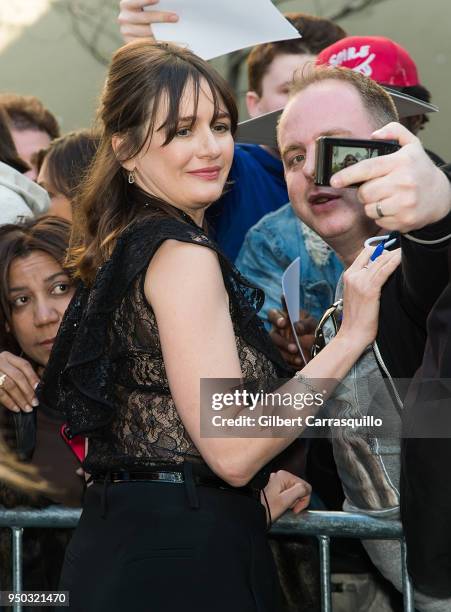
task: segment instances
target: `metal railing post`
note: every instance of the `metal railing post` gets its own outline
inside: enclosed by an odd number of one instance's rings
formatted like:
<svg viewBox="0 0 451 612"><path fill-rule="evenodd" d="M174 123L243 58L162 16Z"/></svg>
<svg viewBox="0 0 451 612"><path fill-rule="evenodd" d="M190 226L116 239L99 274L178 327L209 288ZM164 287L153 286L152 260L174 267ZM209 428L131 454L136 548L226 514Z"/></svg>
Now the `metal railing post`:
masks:
<svg viewBox="0 0 451 612"><path fill-rule="evenodd" d="M414 612L414 604L413 589L408 572L407 567L407 553L405 539L401 539L401 551L402 573L403 599L404 612Z"/></svg>
<svg viewBox="0 0 451 612"><path fill-rule="evenodd" d="M23 541L23 527L11 527L12 537L12 589L16 592L21 592L23 583L22 579L23 561L23 551L22 547ZM22 604L19 602L13 605L14 612L22 612Z"/></svg>
<svg viewBox="0 0 451 612"><path fill-rule="evenodd" d="M320 559L320 574L321 596L321 608L322 612L332 612L331 590L330 569L330 539L328 536L318 535Z"/></svg>

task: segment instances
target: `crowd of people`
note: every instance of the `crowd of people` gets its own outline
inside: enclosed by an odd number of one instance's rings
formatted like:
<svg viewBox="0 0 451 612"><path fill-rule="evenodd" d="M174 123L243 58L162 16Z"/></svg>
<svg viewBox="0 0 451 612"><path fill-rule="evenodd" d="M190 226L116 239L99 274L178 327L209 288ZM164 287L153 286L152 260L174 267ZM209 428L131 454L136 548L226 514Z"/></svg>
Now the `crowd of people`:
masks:
<svg viewBox="0 0 451 612"><path fill-rule="evenodd" d="M351 36L330 20L301 13L285 15L303 38L257 45L249 52L246 104L251 119L280 109L275 146L235 143L239 115L232 88L208 63L184 47L153 39L152 24L177 21L179 16L159 10L152 0L120 0L118 21L125 44L112 57L94 128L63 134L53 114L33 95L0 94L0 450L0 507L84 506L77 530L28 529L24 541L24 590L68 590L74 612L193 610L281 612L320 610L313 541L268 541L267 531L282 514L313 509L350 511L402 522L417 611L445 612L451 609L451 492L440 476L451 450L445 415L448 396L440 381L448 377L449 253L451 237L451 167L420 143L432 101L407 50L384 36ZM262 396L322 395L322 405L304 407L302 415L346 417L324 437L309 436L302 418L268 436L249 429L240 437L226 426L217 436L203 434L212 380L215 394L231 388L259 389L258 411L268 410ZM346 575L369 574L347 611L396 612L402 605L402 549L397 540L367 540L331 551ZM327 187L315 184L317 138L325 137L398 142L398 151L362 160L349 151ZM291 324L281 285L285 269L300 257L299 319ZM0 530L1 589L11 588L11 546L7 530ZM438 437L419 436L416 424L426 414L437 421ZM349 423L370 416L383 420L385 434ZM236 400L227 406L235 420L249 409ZM284 409L277 403L270 417Z"/></svg>

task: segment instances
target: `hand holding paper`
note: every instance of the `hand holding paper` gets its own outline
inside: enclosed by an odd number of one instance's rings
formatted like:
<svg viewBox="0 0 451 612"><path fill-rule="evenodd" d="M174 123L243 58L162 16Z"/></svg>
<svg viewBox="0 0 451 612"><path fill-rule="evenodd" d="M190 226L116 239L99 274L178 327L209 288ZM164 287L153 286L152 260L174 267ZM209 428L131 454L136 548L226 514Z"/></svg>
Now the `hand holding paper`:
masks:
<svg viewBox="0 0 451 612"><path fill-rule="evenodd" d="M301 357L305 365L307 364L307 360L304 354L297 335L294 325L299 320L300 302L299 288L300 282L300 257L297 257L286 269L282 277L282 289L294 339Z"/></svg>
<svg viewBox="0 0 451 612"><path fill-rule="evenodd" d="M284 303L282 310L272 309L268 311L268 320L273 326L270 332L272 340L279 350L287 364L297 369L303 368L304 363L299 353L298 347L295 341L292 328ZM315 337L314 334L318 322L306 310L301 310L299 314L299 320L294 325L296 335L306 357L309 360Z"/></svg>
<svg viewBox="0 0 451 612"><path fill-rule="evenodd" d="M283 275L282 280L283 302L284 311L270 310L268 314L268 320L273 326L270 334L274 343L279 349L286 362L290 365L299 369L307 364L314 339L314 333L317 323L315 319L305 311L300 311L300 296L299 292L300 282L300 258L298 257L288 266Z"/></svg>
<svg viewBox="0 0 451 612"><path fill-rule="evenodd" d="M120 31L123 39L126 43L136 39L145 38L149 38L154 39L152 25L156 23L173 23L178 21L178 15L170 11L161 11L158 6L159 0L120 0L120 12L118 16L118 21L120 25Z"/></svg>

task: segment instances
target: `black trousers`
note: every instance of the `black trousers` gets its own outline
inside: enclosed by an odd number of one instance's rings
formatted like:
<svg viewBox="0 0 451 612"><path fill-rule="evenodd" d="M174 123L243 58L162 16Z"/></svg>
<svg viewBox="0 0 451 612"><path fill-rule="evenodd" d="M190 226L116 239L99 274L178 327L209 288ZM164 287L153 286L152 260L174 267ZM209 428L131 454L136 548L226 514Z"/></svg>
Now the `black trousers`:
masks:
<svg viewBox="0 0 451 612"><path fill-rule="evenodd" d="M259 501L234 492L201 486L196 487L199 508L189 507L185 485L159 482L130 482L110 484L106 490L106 514L103 510L104 485L96 483L88 488L81 520L67 549L59 589L69 591L70 610L74 612L195 612L278 612L280 608L279 586L272 556L267 542L265 510Z"/></svg>

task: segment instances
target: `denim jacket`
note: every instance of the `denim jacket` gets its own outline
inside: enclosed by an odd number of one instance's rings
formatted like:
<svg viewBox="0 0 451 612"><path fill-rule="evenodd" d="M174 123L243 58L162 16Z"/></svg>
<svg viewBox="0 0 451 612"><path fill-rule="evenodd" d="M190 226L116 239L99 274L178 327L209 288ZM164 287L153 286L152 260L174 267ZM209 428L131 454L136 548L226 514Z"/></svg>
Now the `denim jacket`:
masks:
<svg viewBox="0 0 451 612"><path fill-rule="evenodd" d="M281 307L281 280L283 272L298 255L301 263L300 306L316 318L320 318L325 310L333 303L336 285L343 269L341 264L333 251L320 237L297 218L290 203L275 211L266 215L248 231L235 264L242 274L256 285L264 290L266 297L264 305L259 314L268 329L270 328L267 318L268 309Z"/></svg>

